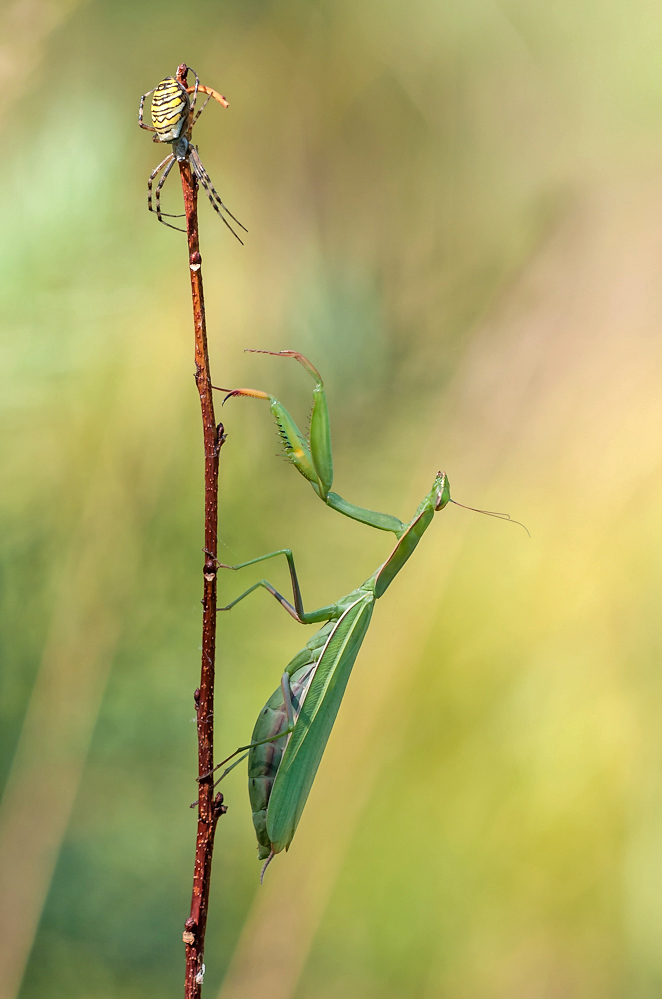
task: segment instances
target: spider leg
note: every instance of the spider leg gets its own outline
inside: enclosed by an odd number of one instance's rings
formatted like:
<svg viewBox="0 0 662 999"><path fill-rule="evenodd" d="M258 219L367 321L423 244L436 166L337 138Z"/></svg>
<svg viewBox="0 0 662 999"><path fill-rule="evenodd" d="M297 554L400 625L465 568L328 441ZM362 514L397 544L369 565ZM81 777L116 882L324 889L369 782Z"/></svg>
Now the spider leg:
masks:
<svg viewBox="0 0 662 999"><path fill-rule="evenodd" d="M156 188L155 195L156 212L158 221L163 223L163 215L170 217L184 217L183 213L180 214L164 213L161 210L160 202L161 192L165 182L176 161L175 157L173 156L171 161L166 167Z"/></svg>
<svg viewBox="0 0 662 999"><path fill-rule="evenodd" d="M152 172L148 179L148 211L156 213L159 221L163 224L178 231L185 232L185 230L179 228L171 225L163 220L162 216L166 215L169 217L182 217L175 215L170 216L169 213L164 213L160 211L160 192L164 182L176 160L174 154L170 153ZM165 166L164 173L156 189L156 209L152 204L152 189L153 181Z"/></svg>
<svg viewBox="0 0 662 999"><path fill-rule="evenodd" d="M190 105L189 115L191 120L192 119L198 93L198 90L200 85L198 76L195 70L188 66L188 71L193 72L195 77L195 84L193 92L193 96Z"/></svg>
<svg viewBox="0 0 662 999"><path fill-rule="evenodd" d="M219 215L224 223L243 246L243 242L224 216L222 210L226 212L244 231L248 231L230 211L224 204L215 189L194 147L190 147L190 159L196 176L206 191L209 200L215 210Z"/></svg>
<svg viewBox="0 0 662 999"><path fill-rule="evenodd" d="M197 121L206 107L210 100L212 95L210 93L201 108L195 116L192 122L191 127L195 125Z"/></svg>
<svg viewBox="0 0 662 999"><path fill-rule="evenodd" d="M151 126L145 125L143 120L144 110L144 106L145 98L155 91L156 87L141 96L139 108L138 119L139 126L144 129L149 131L156 132L155 128Z"/></svg>
<svg viewBox="0 0 662 999"><path fill-rule="evenodd" d="M173 229L173 230L187 234L187 230L175 226L160 219L161 223L166 226Z"/></svg>
<svg viewBox="0 0 662 999"><path fill-rule="evenodd" d="M226 226L240 243L244 245L243 241L228 222L213 197L205 175L195 170L194 171L196 175L206 192L209 200L212 206Z"/></svg>
<svg viewBox="0 0 662 999"><path fill-rule="evenodd" d="M246 232L248 232L247 228L237 219L223 203L213 185L210 178L199 157L197 150L193 150L198 167L199 166L201 173L209 186L208 191L210 189L217 202L226 213Z"/></svg>
<svg viewBox="0 0 662 999"><path fill-rule="evenodd" d="M153 182L163 168L167 165L169 160L174 159L173 153L169 153L150 174L148 180L148 210L151 212L155 211L152 205L152 188Z"/></svg>

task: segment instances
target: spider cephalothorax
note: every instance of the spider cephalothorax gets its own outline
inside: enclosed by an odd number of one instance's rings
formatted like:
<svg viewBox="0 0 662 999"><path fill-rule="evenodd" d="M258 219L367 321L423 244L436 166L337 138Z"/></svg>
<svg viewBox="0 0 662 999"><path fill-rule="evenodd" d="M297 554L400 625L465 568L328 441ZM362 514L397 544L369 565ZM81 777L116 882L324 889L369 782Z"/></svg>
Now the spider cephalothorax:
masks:
<svg viewBox="0 0 662 999"><path fill-rule="evenodd" d="M170 143L172 150L152 172L148 180L148 210L156 213L159 222L179 231L186 231L165 221L163 217L184 217L162 212L160 203L161 191L174 164L179 161L188 160L194 175L206 192L212 206L226 225L239 241L243 242L226 219L224 212L242 228L247 231L223 203L200 159L197 149L190 141L192 129L209 101L212 97L225 107L229 104L223 97L211 88L202 86L196 72L192 71L195 76L195 86L188 88L176 77L167 77L155 88L142 95L139 108L138 121L141 128L154 132L154 142ZM152 125L146 125L143 120L145 99L152 93L151 111ZM194 114L197 96L200 91L208 95L198 113ZM152 187L154 181L161 172L161 176L155 191L155 205L152 204Z"/></svg>

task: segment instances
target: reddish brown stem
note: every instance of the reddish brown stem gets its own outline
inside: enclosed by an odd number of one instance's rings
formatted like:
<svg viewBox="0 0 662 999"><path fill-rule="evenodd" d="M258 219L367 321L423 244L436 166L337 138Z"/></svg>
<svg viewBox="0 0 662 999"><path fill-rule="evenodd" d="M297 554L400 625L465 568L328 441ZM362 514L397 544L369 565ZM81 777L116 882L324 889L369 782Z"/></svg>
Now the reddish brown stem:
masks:
<svg viewBox="0 0 662 999"><path fill-rule="evenodd" d="M186 947L185 999L199 999L202 988L204 946L215 830L218 819L225 811L222 794L213 795L213 742L217 585L217 537L219 453L224 440L222 424L216 425L214 411L207 340L197 213L197 183L187 160L181 160L179 164L185 206L195 338L195 377L201 403L205 461L205 559L203 567L203 602L202 656L200 687L195 693L197 720L199 793L198 798L198 823L191 908L183 936ZM177 79L186 86L188 67L184 63L177 69Z"/></svg>

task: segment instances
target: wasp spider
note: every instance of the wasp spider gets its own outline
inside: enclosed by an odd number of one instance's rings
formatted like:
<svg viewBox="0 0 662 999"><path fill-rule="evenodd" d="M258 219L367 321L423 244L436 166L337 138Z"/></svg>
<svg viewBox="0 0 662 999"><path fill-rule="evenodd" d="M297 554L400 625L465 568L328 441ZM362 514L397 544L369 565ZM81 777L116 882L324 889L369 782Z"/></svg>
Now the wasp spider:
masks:
<svg viewBox="0 0 662 999"><path fill-rule="evenodd" d="M195 87L187 88L174 77L165 78L158 86L141 97L138 118L140 127L155 133L153 141L171 144L172 150L152 172L148 180L148 211L156 213L158 221L178 231L186 231L165 221L166 217L180 218L184 216L162 212L160 202L161 192L174 163L188 160L194 175L206 192L211 204L225 224L243 246L243 242L225 217L224 212L238 224L243 230L247 231L223 203L201 161L196 147L190 143L189 138L192 129L212 96L227 107L227 101L210 88L201 86L195 73ZM152 126L145 124L143 119L145 98L153 94L151 105ZM196 100L200 90L209 96L194 117ZM155 190L154 205L152 201L153 183L160 173L161 175Z"/></svg>

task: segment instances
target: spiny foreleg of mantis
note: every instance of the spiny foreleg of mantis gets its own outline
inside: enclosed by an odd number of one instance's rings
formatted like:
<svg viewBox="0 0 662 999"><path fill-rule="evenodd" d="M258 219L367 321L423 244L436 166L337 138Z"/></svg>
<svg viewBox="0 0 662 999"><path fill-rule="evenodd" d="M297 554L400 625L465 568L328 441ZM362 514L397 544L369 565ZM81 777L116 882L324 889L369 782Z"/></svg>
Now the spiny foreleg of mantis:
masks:
<svg viewBox="0 0 662 999"><path fill-rule="evenodd" d="M302 475L306 478L326 505L350 518L380 530L391 532L399 538L406 527L397 517L366 509L350 503L331 490L333 479L333 468L330 423L327 400L321 375L310 361L299 352L286 350L278 352L254 350L250 351L296 359L315 381L313 393L313 403L308 438L303 434L283 404L272 396L259 390L242 388L231 391L226 395L226 399L236 396L245 396L268 401L287 457Z"/></svg>

